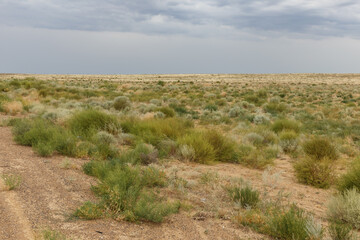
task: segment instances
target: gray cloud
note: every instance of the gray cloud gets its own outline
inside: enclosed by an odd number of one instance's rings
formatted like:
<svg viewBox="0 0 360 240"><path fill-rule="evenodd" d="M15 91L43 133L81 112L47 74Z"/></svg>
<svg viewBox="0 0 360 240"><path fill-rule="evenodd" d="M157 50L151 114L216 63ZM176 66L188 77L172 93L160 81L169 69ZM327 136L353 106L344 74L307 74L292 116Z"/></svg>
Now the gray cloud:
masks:
<svg viewBox="0 0 360 240"><path fill-rule="evenodd" d="M52 73L67 74L72 73L109 74L176 73L275 73L318 72L337 73L344 72L357 72L360 59L360 40L347 38L307 39L296 39L276 38L259 41L212 39L195 38L186 36L159 35L157 36L134 33L98 32L6 27L0 27L1 36L0 53L0 72L29 73Z"/></svg>
<svg viewBox="0 0 360 240"><path fill-rule="evenodd" d="M355 0L340 1L336 0L272 0L268 1L238 0L201 0L197 1L185 0L127 0L121 1L109 0L0 0L0 21L3 25L55 29L98 31L131 32L150 34L178 34L203 37L212 36L230 36L235 37L239 34L248 34L265 37L270 35L304 37L309 38L327 36L349 36L357 39L360 34L360 2Z"/></svg>

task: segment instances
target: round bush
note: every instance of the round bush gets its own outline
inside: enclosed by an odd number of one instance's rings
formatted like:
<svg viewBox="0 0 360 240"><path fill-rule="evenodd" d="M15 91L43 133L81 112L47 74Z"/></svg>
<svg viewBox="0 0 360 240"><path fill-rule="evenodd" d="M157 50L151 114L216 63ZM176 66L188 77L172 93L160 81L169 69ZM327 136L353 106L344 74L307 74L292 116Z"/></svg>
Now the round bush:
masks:
<svg viewBox="0 0 360 240"><path fill-rule="evenodd" d="M334 180L333 169L331 162L324 160L320 161L316 161L310 157L305 159L301 160L295 164L294 169L295 167L295 174L299 182L305 184L314 186L320 188L329 188L331 184L332 184Z"/></svg>
<svg viewBox="0 0 360 240"><path fill-rule="evenodd" d="M123 110L130 107L131 104L129 98L125 96L119 96L114 99L114 103L113 105L115 109L121 111L119 110Z"/></svg>
<svg viewBox="0 0 360 240"><path fill-rule="evenodd" d="M297 149L298 145L298 141L297 139L298 135L293 131L284 131L279 135L280 140L279 144L280 146L284 152L284 153L288 153L295 152Z"/></svg>
<svg viewBox="0 0 360 240"><path fill-rule="evenodd" d="M329 158L327 159L334 160L338 158L338 156L335 147L331 144L329 140L324 138L318 137L317 137L305 142L303 145L303 149L306 155L317 160L320 160L324 158Z"/></svg>
<svg viewBox="0 0 360 240"><path fill-rule="evenodd" d="M285 130L291 130L297 133L301 132L300 131L300 127L299 123L293 120L285 119L280 119L276 121L275 121L272 126L272 130L277 133L278 133Z"/></svg>

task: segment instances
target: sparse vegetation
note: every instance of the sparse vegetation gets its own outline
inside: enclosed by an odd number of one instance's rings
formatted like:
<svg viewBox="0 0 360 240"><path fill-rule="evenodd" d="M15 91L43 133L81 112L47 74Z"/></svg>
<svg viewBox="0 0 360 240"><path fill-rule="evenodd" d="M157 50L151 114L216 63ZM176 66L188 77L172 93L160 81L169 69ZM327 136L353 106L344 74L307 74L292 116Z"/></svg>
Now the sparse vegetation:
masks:
<svg viewBox="0 0 360 240"><path fill-rule="evenodd" d="M331 144L329 140L321 137L317 137L315 138L305 142L303 145L303 149L306 155L316 160L320 160L326 158L330 160L334 160L338 158L338 156L335 147Z"/></svg>
<svg viewBox="0 0 360 240"><path fill-rule="evenodd" d="M350 225L338 223L332 223L329 227L329 233L332 240L353 240L355 239L353 234L352 233L352 229Z"/></svg>
<svg viewBox="0 0 360 240"><path fill-rule="evenodd" d="M191 205L196 213L195 220L230 219L257 232L275 239L297 239L316 240L330 237L334 239L352 239L359 228L358 208L360 181L359 155L360 151L360 92L356 81L344 84L350 77L346 75L334 75L336 80L331 83L322 75L286 75L267 76L227 75L206 76L206 81L200 81L197 76L127 76L117 81L118 76L81 77L40 80L33 78L18 79L11 75L0 79L0 111L5 116L1 126L11 126L15 142L32 148L46 167L53 166L61 173L55 176L68 177L63 182L70 185L79 183L71 175L79 174L78 165L84 160L83 171L95 178L92 189L97 198L89 198L72 213L74 217L87 220L110 218L120 221L148 221L158 223L165 221L169 215L179 212L182 206ZM279 181L260 182L261 172L270 167L279 173ZM339 191L328 203L328 220L318 213L326 211L322 204L334 189L327 190L335 184ZM254 188L235 182L238 177L255 182ZM54 156L54 161L46 159L54 155L69 156L64 160ZM54 233L46 239L62 239ZM322 218L326 231L316 218ZM18 186L15 178L9 185ZM308 186L295 184L293 179ZM288 198L289 191L294 193ZM298 208L293 201L304 209Z"/></svg>
<svg viewBox="0 0 360 240"><path fill-rule="evenodd" d="M349 224L356 229L360 229L360 193L354 188L350 190L347 190L343 193L333 197L328 204L328 215L329 219L335 222L341 222L345 224Z"/></svg>
<svg viewBox="0 0 360 240"><path fill-rule="evenodd" d="M342 192L349 190L353 188L357 189L360 193L360 159L356 159L349 169L347 173L346 173L342 176L341 177L338 182L338 189Z"/></svg>
<svg viewBox="0 0 360 240"><path fill-rule="evenodd" d="M71 240L68 238L63 234L57 231L49 229L45 229L47 230L43 230L41 235L41 239L44 240Z"/></svg>
<svg viewBox="0 0 360 240"><path fill-rule="evenodd" d="M259 192L255 190L254 190L249 186L242 187L236 186L232 186L227 189L230 197L235 203L239 204L244 208L254 208L259 202Z"/></svg>
<svg viewBox="0 0 360 240"><path fill-rule="evenodd" d="M3 174L1 176L8 190L13 190L19 187L22 181L20 176L15 174Z"/></svg>
<svg viewBox="0 0 360 240"><path fill-rule="evenodd" d="M332 183L333 183L335 178L333 172L333 165L331 161L326 159L320 161L309 158L305 158L300 160L295 164L295 168L296 176L299 182L302 183L320 188L329 188Z"/></svg>

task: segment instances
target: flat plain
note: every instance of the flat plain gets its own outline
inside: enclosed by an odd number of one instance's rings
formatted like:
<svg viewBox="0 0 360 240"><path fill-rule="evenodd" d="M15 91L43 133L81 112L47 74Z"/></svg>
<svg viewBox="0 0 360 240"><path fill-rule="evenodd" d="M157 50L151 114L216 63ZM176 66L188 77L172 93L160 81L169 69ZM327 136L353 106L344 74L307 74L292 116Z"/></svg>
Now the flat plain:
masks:
<svg viewBox="0 0 360 240"><path fill-rule="evenodd" d="M342 239L358 239L360 224L360 74L195 74L157 75L60 75L0 74L0 239L287 239L291 240Z"/></svg>

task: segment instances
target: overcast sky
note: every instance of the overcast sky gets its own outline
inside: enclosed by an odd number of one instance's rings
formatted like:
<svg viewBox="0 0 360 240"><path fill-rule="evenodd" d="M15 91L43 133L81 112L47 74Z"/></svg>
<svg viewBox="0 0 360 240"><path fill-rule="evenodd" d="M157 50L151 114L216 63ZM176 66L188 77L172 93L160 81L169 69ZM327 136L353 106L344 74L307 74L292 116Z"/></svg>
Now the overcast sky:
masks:
<svg viewBox="0 0 360 240"><path fill-rule="evenodd" d="M127 74L166 73L245 73L342 72L360 72L360 0L354 0L181 0L126 0L122 1L110 0L0 0L0 72L27 73L42 73Z"/></svg>

